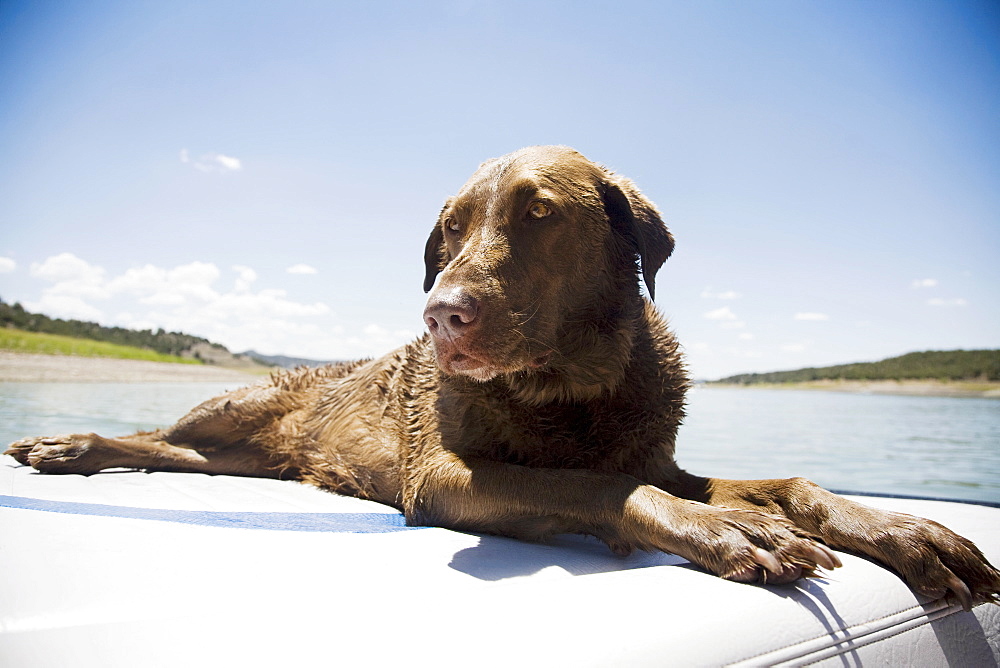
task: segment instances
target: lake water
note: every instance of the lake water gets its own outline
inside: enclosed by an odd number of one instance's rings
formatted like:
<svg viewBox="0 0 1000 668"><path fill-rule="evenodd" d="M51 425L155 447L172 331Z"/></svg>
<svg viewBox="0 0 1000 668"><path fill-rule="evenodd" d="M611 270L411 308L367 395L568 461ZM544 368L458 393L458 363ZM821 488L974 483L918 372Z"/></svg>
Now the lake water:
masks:
<svg viewBox="0 0 1000 668"><path fill-rule="evenodd" d="M688 416L678 438L677 458L682 467L696 474L735 478L763 478L804 476L831 489L1000 502L1000 400L868 395L809 391L698 388L691 391ZM0 383L0 445L24 436L94 431L103 435L118 435L169 425L198 403L235 386L231 383Z"/></svg>

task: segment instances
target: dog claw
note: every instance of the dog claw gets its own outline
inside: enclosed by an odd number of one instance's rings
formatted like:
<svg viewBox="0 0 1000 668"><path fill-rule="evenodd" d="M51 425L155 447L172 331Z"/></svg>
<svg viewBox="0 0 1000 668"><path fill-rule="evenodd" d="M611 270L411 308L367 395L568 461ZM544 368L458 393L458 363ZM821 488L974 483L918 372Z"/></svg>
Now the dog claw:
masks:
<svg viewBox="0 0 1000 668"><path fill-rule="evenodd" d="M754 555L757 562L767 571L772 573L778 575L785 570L775 556L768 552L760 548L754 548Z"/></svg>
<svg viewBox="0 0 1000 668"><path fill-rule="evenodd" d="M801 578L803 574L812 570L804 566L793 563L787 563L783 564L773 555L759 548L755 548L755 554L759 560L767 561L766 565L762 563L764 570L759 573L759 581L763 584L787 584Z"/></svg>
<svg viewBox="0 0 1000 668"><path fill-rule="evenodd" d="M841 567L842 563L838 556L834 552L824 545L816 544L809 550L809 555L818 566L826 570L832 570Z"/></svg>

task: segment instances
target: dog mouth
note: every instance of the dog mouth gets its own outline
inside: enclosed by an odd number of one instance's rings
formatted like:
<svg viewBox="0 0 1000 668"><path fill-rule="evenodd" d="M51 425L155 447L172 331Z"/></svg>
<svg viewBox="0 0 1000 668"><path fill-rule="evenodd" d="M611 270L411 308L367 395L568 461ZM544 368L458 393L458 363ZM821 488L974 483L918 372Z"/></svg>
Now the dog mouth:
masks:
<svg viewBox="0 0 1000 668"><path fill-rule="evenodd" d="M435 339L435 350L439 367L446 373L466 376L481 382L485 382L504 374L514 373L525 370L538 370L548 365L554 355L554 351L548 351L542 354L531 357L526 361L522 359L505 362L496 359L492 356L474 354L468 351L458 349L454 342L446 342Z"/></svg>
<svg viewBox="0 0 1000 668"><path fill-rule="evenodd" d="M457 373L470 373L491 367L487 361L462 352L455 352L444 360L447 370Z"/></svg>

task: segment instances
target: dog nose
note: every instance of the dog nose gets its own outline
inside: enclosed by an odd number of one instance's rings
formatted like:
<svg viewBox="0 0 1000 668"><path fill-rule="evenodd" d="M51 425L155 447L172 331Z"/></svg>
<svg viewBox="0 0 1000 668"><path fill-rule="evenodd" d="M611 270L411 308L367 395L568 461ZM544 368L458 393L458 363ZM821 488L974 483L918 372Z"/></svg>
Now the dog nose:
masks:
<svg viewBox="0 0 1000 668"><path fill-rule="evenodd" d="M450 290L432 294L424 311L424 319L432 335L449 339L455 339L467 333L478 324L477 319L479 308L478 300L460 288Z"/></svg>

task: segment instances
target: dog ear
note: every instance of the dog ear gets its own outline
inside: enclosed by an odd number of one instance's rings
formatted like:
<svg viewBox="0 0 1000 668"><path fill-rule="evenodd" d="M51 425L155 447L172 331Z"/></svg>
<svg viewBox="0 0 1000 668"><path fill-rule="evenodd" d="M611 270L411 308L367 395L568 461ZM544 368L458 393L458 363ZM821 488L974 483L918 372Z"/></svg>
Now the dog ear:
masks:
<svg viewBox="0 0 1000 668"><path fill-rule="evenodd" d="M664 224L654 204L642 195L632 182L625 178L609 175L608 179L602 183L601 195L605 210L613 229L629 241L639 258L642 275L651 299L655 299L655 274L673 251L674 239Z"/></svg>
<svg viewBox="0 0 1000 668"><path fill-rule="evenodd" d="M423 285L423 289L425 293L430 291L434 284L436 277L441 270L444 260L444 238L441 226L438 223L432 230L426 243L424 255L425 269L425 276Z"/></svg>
<svg viewBox="0 0 1000 668"><path fill-rule="evenodd" d="M443 225L445 213L451 205L454 198L449 198L445 203L441 211L437 222L431 232L426 244L424 253L425 269L425 277L423 286L424 292L428 292L432 289L437 275L450 260L444 240Z"/></svg>

